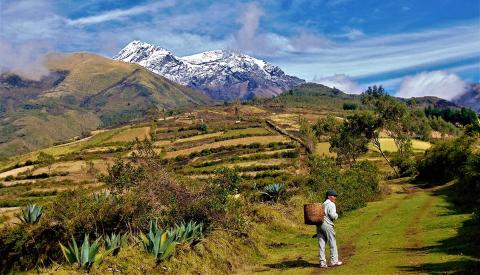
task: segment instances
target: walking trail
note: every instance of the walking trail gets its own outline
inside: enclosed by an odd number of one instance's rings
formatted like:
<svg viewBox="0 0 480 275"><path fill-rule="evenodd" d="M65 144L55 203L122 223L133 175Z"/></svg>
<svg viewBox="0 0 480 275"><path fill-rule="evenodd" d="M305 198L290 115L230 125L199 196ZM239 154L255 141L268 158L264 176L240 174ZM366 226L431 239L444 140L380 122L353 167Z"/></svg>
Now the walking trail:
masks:
<svg viewBox="0 0 480 275"><path fill-rule="evenodd" d="M470 219L471 214L457 214L451 210L451 206L444 196L436 194L434 189L420 189L406 183L391 185L393 192L382 200L370 203L365 207L340 217L336 225L337 236L340 258L345 262L343 266L324 269L318 268L318 251L316 239L312 237L314 230L314 226L302 226L292 232L271 232L272 244L266 257L261 259L259 264L246 273L282 274L385 274L412 273L419 274L462 270L465 266L478 265L480 260L471 256L463 255L448 247L448 239L455 239L464 221Z"/></svg>

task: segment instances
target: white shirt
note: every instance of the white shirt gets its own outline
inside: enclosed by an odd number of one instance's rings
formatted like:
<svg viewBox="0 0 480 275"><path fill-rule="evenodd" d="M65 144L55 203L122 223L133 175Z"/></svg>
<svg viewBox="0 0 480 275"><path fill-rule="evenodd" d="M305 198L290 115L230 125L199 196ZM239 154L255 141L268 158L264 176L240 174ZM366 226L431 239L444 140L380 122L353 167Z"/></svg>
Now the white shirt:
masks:
<svg viewBox="0 0 480 275"><path fill-rule="evenodd" d="M334 225L333 221L337 219L338 219L338 213L337 215L335 203L328 199L323 203L325 216L324 221L325 222L330 225L334 226Z"/></svg>

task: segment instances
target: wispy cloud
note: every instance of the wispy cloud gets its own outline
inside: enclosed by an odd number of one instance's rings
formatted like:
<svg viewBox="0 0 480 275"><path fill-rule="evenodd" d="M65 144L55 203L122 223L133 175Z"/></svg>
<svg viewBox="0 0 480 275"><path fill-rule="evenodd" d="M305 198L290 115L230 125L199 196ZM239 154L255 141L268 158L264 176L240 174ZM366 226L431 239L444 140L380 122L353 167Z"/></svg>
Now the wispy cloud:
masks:
<svg viewBox="0 0 480 275"><path fill-rule="evenodd" d="M265 46L266 41L262 37L257 34L258 28L259 30L260 18L264 15L264 11L254 2L253 2L246 5L244 11L239 20L241 27L235 37L236 38L235 43L237 48L244 51L249 51L256 50Z"/></svg>
<svg viewBox="0 0 480 275"><path fill-rule="evenodd" d="M170 0L166 0L161 2L155 2L143 5L136 6L128 9L118 9L107 11L97 15L83 17L72 20L67 20L68 25L75 25L79 26L95 24L101 23L114 20L118 20L127 17L142 14L148 12L154 12L158 10L158 9L170 7L174 5L176 1Z"/></svg>
<svg viewBox="0 0 480 275"><path fill-rule="evenodd" d="M343 37L347 38L351 40L355 40L364 36L365 36L364 32L358 29L354 28L345 28L345 32L335 36L338 37Z"/></svg>
<svg viewBox="0 0 480 275"><path fill-rule="evenodd" d="M480 55L480 36L477 24L471 24L439 29L427 30L419 32L403 33L392 35L371 36L346 43L335 43L329 47L316 49L307 54L292 53L284 52L284 58L278 60L282 65L288 67L290 72L301 76L307 79L312 79L314 75L330 75L340 73L346 74L356 78L408 69L428 64L437 64L474 57Z"/></svg>

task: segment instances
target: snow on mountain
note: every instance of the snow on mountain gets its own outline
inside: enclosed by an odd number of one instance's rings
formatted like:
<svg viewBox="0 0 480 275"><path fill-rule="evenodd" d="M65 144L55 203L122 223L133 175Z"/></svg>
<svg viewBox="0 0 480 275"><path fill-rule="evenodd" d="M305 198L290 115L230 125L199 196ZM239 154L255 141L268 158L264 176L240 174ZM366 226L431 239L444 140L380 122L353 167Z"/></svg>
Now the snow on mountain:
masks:
<svg viewBox="0 0 480 275"><path fill-rule="evenodd" d="M114 57L114 59L142 65L151 71L179 83L201 91L213 98L218 100L245 99L255 96L263 97L276 95L290 88L306 82L296 77L287 75L278 67L250 56L232 51L220 50L209 51L183 57L177 57L169 51L158 46L136 40L131 42Z"/></svg>

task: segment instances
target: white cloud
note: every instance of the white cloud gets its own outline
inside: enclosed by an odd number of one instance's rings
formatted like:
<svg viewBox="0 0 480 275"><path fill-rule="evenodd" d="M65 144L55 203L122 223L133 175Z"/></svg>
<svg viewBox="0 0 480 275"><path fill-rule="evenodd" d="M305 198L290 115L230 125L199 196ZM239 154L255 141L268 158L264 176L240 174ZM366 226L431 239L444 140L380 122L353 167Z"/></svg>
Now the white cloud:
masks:
<svg viewBox="0 0 480 275"><path fill-rule="evenodd" d="M422 96L435 96L446 99L450 99L464 92L466 84L462 79L455 74L444 71L433 71L429 72L422 72L413 76L405 77L395 95L397 96L406 98Z"/></svg>
<svg viewBox="0 0 480 275"><path fill-rule="evenodd" d="M278 59L280 66L290 73L310 80L316 74L322 75L345 74L357 78L410 69L422 66L440 64L480 56L480 35L478 31L478 24L474 24L457 26L440 29L433 29L410 33L401 33L392 35L366 36L350 42L342 43L333 43L329 46L321 45L315 49L310 48L307 53L300 51L277 53L283 57Z"/></svg>
<svg viewBox="0 0 480 275"><path fill-rule="evenodd" d="M260 19L264 14L263 10L255 3L250 3L245 6L245 10L239 19L239 21L242 25L238 32L236 36L236 46L241 50L247 51L251 51L258 48L258 42L263 42L265 41L260 41L260 37L257 36L257 31L259 27Z"/></svg>
<svg viewBox="0 0 480 275"><path fill-rule="evenodd" d="M18 45L13 44L6 41L0 41L0 60L2 60L0 64L0 74L3 71L12 71L26 78L37 80L43 76L48 74L48 69L43 66L43 56L54 47L47 41L37 41L34 43L29 43Z"/></svg>
<svg viewBox="0 0 480 275"><path fill-rule="evenodd" d="M334 87L346 93L355 94L359 94L363 91L362 87L351 78L349 76L342 74L336 74L334 75L325 77L321 77L319 78L315 77L312 81L329 87L334 88Z"/></svg>
<svg viewBox="0 0 480 275"><path fill-rule="evenodd" d="M337 37L345 37L351 40L355 40L364 36L365 36L364 32L358 29L354 28L345 28L345 33L337 35Z"/></svg>
<svg viewBox="0 0 480 275"><path fill-rule="evenodd" d="M78 18L79 19L69 20L67 21L69 25L79 25L77 26L96 24L108 21L117 20L126 17L155 11L159 9L173 6L176 3L172 0L168 0L166 1L149 3L149 4L137 6L127 9L121 9L111 10L97 15Z"/></svg>

